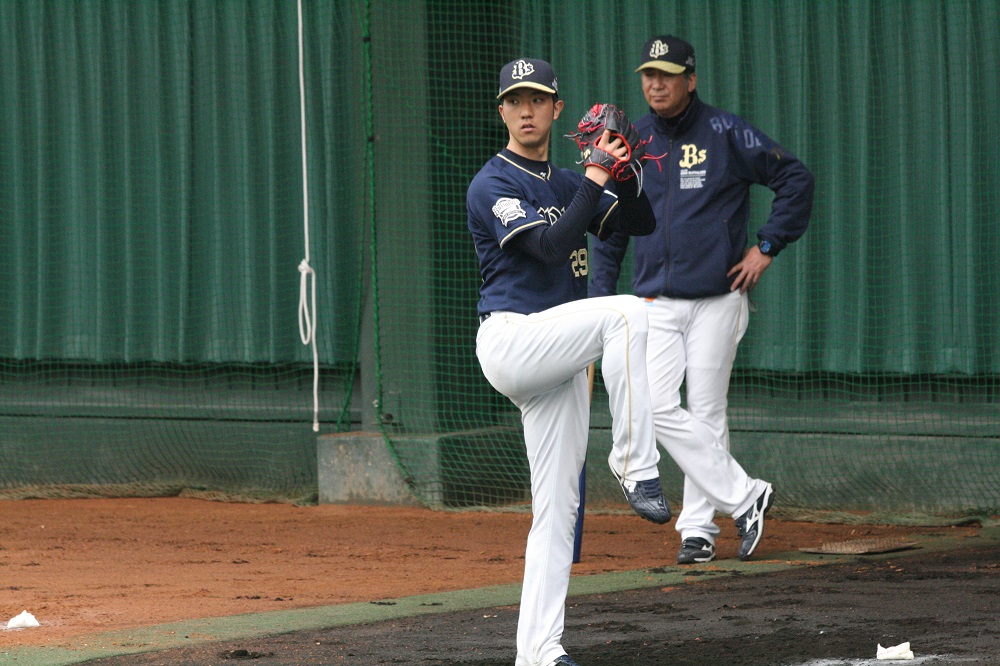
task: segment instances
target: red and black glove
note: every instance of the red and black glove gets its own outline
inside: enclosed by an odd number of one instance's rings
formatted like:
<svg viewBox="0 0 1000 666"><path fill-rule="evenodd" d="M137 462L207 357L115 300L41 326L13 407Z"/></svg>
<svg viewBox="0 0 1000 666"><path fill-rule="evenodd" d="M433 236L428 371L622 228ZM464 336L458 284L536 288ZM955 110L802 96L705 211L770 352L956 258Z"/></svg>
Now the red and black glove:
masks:
<svg viewBox="0 0 1000 666"><path fill-rule="evenodd" d="M608 172L617 181L624 181L641 174L641 161L646 153L647 140L642 140L624 111L611 104L598 103L594 105L580 121L578 125L578 132L566 136L575 140L581 151L581 163L585 166L593 164ZM627 149L627 155L621 159L596 147L597 140L602 136L605 130L609 130L614 138L620 139Z"/></svg>

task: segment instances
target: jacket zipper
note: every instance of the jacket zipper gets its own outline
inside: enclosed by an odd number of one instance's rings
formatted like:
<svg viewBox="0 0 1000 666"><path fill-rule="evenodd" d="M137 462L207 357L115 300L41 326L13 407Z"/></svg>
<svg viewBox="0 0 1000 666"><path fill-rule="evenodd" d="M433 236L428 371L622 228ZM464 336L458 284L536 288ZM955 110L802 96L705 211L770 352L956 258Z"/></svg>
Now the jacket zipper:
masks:
<svg viewBox="0 0 1000 666"><path fill-rule="evenodd" d="M673 191L670 185L671 179L673 175L672 161L669 159L672 154L673 144L673 137L668 136L668 151L666 155L667 163L667 175L666 179L667 195L665 202L664 221L664 241L666 269L666 279L665 292L672 292L671 284L672 262L670 255L670 237L669 232Z"/></svg>

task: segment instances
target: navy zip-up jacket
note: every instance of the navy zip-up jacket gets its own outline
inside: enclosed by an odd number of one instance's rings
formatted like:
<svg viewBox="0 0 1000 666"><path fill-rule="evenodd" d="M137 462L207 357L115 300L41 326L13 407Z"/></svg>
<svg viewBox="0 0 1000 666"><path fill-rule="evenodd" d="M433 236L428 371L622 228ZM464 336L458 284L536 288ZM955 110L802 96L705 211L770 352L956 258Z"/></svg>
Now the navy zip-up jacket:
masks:
<svg viewBox="0 0 1000 666"><path fill-rule="evenodd" d="M657 221L655 232L636 241L634 251L634 293L641 297L663 296L693 299L729 293L732 280L726 273L741 260L747 246L750 186L756 182L774 191L771 215L757 235L773 244L772 256L802 235L807 228L813 204L814 180L806 165L740 117L701 102L695 90L688 108L673 126L652 111L634 124L642 138L652 137L645 154L661 158L644 162L643 189L652 205ZM595 240L590 253L591 271L590 296L613 295L630 236L617 232L604 241Z"/></svg>

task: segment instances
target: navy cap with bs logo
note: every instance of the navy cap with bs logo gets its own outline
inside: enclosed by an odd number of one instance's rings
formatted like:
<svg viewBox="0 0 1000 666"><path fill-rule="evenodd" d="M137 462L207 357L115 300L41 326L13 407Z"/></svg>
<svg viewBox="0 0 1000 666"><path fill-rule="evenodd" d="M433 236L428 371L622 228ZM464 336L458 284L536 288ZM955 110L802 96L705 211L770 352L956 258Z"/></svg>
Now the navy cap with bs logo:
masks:
<svg viewBox="0 0 1000 666"><path fill-rule="evenodd" d="M662 35L651 38L643 47L640 64L635 71L639 72L644 69L650 68L666 72L670 74L678 74L695 71L695 56L693 47L683 39L670 35Z"/></svg>
<svg viewBox="0 0 1000 666"><path fill-rule="evenodd" d="M558 84L552 66L544 60L521 58L506 64L501 70L499 80L499 92L496 99L501 98L510 91L524 87L538 90L552 94L558 95Z"/></svg>

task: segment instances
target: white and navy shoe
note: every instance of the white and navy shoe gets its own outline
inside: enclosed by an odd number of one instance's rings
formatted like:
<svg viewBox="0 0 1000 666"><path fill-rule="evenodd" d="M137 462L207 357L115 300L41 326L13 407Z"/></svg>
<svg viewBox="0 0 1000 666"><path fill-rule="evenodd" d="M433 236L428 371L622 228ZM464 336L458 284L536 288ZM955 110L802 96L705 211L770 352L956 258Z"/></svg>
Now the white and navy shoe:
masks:
<svg viewBox="0 0 1000 666"><path fill-rule="evenodd" d="M647 520L659 524L664 524L670 521L672 517L671 511L663 495L659 478L640 481L632 481L624 479L615 469L609 457L609 466L613 474L618 481L628 502L636 513Z"/></svg>
<svg viewBox="0 0 1000 666"><path fill-rule="evenodd" d="M579 666L576 662L571 659L568 655L564 654L552 662L551 666Z"/></svg>
<svg viewBox="0 0 1000 666"><path fill-rule="evenodd" d="M741 542L738 551L738 557L742 562L749 559L758 545L763 535L765 516L773 504L774 493L772 485L768 483L764 491L750 508L741 516L736 518L735 522Z"/></svg>
<svg viewBox="0 0 1000 666"><path fill-rule="evenodd" d="M710 562L715 559L715 545L706 539L701 537L690 537L682 540L682 545L677 557L677 564L689 564Z"/></svg>

